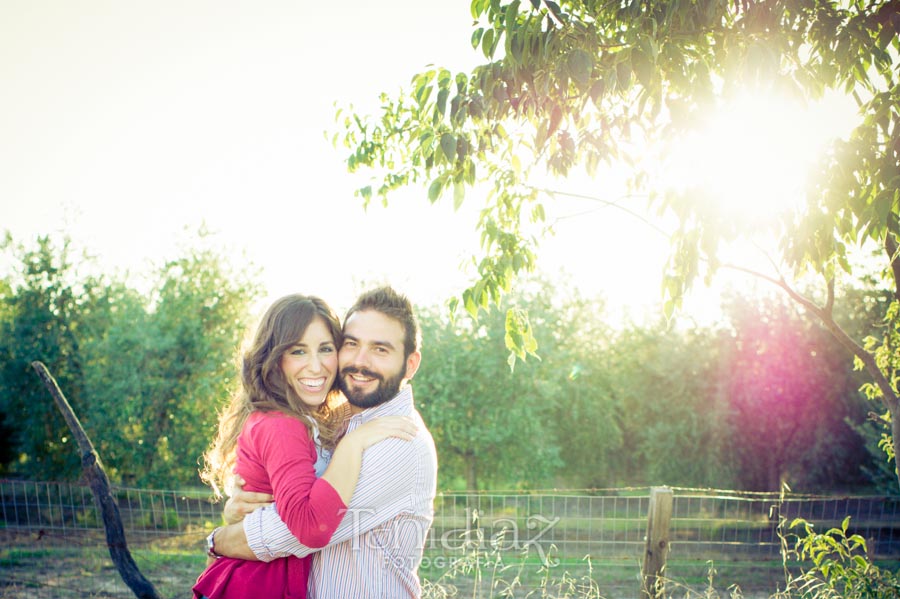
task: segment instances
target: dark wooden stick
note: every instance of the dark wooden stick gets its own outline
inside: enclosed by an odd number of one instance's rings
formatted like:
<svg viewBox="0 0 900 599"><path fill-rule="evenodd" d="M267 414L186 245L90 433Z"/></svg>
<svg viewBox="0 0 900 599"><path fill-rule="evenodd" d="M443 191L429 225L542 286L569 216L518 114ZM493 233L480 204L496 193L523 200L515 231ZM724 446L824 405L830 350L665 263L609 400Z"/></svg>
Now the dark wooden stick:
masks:
<svg viewBox="0 0 900 599"><path fill-rule="evenodd" d="M109 481L98 455L70 405L56 382L43 363L36 361L30 363L46 386L63 416L79 447L83 471L89 483L94 498L103 520L109 552L112 559L123 580L139 599L161 599L154 587L141 573L128 550L123 527L118 507L110 491Z"/></svg>

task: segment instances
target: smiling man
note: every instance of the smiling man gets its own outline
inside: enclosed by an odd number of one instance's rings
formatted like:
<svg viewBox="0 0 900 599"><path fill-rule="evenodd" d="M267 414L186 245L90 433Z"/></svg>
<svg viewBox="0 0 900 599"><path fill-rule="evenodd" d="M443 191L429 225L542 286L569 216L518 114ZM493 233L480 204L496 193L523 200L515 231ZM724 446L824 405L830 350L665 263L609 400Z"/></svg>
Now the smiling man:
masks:
<svg viewBox="0 0 900 599"><path fill-rule="evenodd" d="M404 415L414 418L421 432L411 441L390 438L366 449L356 489L347 511L328 546L316 551L296 541L278 515L274 505L248 513L243 523L224 527L214 534L215 554L268 561L289 555L303 556L314 553L308 596L314 599L334 599L352 597L419 597L421 593L418 571L428 530L433 520L433 504L436 488L437 461L433 440L415 408L410 383L421 361L419 328L409 299L386 286L361 295L344 320L344 341L339 352L339 384L352 410L347 432L379 416ZM249 511L253 506L244 499L260 499L240 493L229 502L232 513Z"/></svg>

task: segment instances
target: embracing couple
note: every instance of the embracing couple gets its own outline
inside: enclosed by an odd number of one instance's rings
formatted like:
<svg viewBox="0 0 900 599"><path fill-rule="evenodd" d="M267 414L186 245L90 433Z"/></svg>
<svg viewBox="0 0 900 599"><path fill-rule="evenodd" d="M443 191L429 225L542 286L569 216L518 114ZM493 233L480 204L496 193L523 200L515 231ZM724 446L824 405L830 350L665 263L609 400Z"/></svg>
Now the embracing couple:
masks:
<svg viewBox="0 0 900 599"><path fill-rule="evenodd" d="M410 383L421 361L419 327L409 299L387 286L364 293L347 313L342 329L333 311L317 296L290 295L276 301L265 313L241 362L241 386L220 418L217 437L207 453L203 478L218 490L235 482L243 487L230 498L225 507L226 526L217 528L207 539L208 565L193 588L195 598L223 599L240 597L337 599L418 597L421 593L418 572L427 532L432 524L437 465L433 440L415 408Z"/></svg>

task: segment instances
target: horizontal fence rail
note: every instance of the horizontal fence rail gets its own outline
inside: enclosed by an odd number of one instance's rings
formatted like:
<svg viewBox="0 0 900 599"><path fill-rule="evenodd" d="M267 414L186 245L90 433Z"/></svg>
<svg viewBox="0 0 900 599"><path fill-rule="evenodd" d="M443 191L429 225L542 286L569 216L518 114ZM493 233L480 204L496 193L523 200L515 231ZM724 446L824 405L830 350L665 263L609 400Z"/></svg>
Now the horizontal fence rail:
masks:
<svg viewBox="0 0 900 599"><path fill-rule="evenodd" d="M566 492L496 493L441 493L435 502L435 520L427 539L421 571L424 579L440 579L452 562L468 554L492 554L507 562L521 560L573 570L583 567L586 556L599 565L623 564L625 568L638 568L644 549L650 488ZM669 559L678 563L733 562L751 563L780 560L779 521L801 518L813 523L818 532L839 526L846 515L851 517L850 531L866 539L871 559L900 561L900 497L833 497L675 488L669 538ZM109 560L103 527L88 486L70 483L0 480L0 597L132 597ZM167 491L113 487L129 546L139 567L163 597L190 597L189 588L205 565L204 538L221 520L222 505L205 490Z"/></svg>
<svg viewBox="0 0 900 599"><path fill-rule="evenodd" d="M869 554L882 559L900 559L900 497L833 497L753 493L675 488L670 537L672 551L676 556L703 559L724 555L732 559L780 558L781 541L777 532L781 517L789 523L798 518L812 522L818 532L839 526L846 515L851 517L851 531L867 539ZM593 494L545 493L538 494L446 493L439 497L428 548L443 544L448 530L457 534L473 527L480 529L487 540L503 534L497 543L513 549L533 549L544 554L552 543L560 555L624 558L640 556L645 540L650 489L597 491Z"/></svg>

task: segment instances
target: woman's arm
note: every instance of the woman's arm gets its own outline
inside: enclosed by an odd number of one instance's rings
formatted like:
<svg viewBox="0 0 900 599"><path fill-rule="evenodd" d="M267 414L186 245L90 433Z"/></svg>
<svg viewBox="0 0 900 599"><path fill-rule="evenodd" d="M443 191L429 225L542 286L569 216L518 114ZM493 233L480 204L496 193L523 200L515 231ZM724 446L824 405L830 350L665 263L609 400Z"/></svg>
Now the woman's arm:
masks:
<svg viewBox="0 0 900 599"><path fill-rule="evenodd" d="M412 439L416 429L412 421L399 417L391 417L348 435L339 443L326 477L316 478L313 466L316 454L315 446L304 425L297 419L282 415L272 415L257 423L250 433L249 441L258 451L258 459L263 463L280 514L291 535L308 547L321 547L326 545L342 518L357 481L363 452L369 446L391 436Z"/></svg>
<svg viewBox="0 0 900 599"><path fill-rule="evenodd" d="M345 504L349 504L355 488L361 466L363 450L389 437L410 440L416 435L418 429L413 420L407 417L391 416L374 420L359 427L344 437L336 448L329 466L315 484L331 486ZM266 505L257 499L271 499L267 496L240 490L240 485L243 481L239 478L236 492L226 505L226 514L229 504L233 505L232 517L225 516L230 525L217 530L215 536L216 554L242 559L258 559L249 548L244 528L239 522L251 510ZM302 514L315 506L309 506L307 501L312 489L307 487L306 497L288 496L279 489L280 485L274 484L277 496L282 495L278 505L285 532L289 531L302 542L310 539L305 535L298 534L302 525ZM280 478L292 474L293 468L282 468ZM302 543L311 547L324 545L318 543L312 544ZM298 526L298 514L301 521Z"/></svg>
<svg viewBox="0 0 900 599"><path fill-rule="evenodd" d="M413 420L405 416L385 416L365 423L343 437L336 447L328 467L321 478L331 484L338 493L345 504L349 504L356 487L362 462L363 451L372 445L390 437L408 441L415 437L417 428Z"/></svg>

